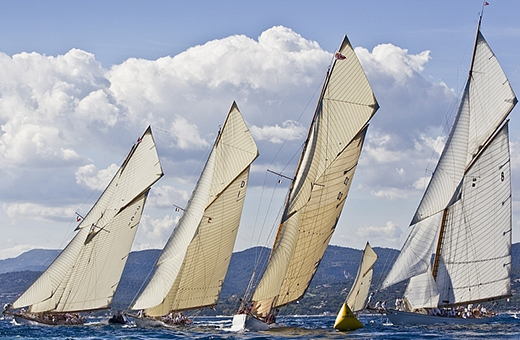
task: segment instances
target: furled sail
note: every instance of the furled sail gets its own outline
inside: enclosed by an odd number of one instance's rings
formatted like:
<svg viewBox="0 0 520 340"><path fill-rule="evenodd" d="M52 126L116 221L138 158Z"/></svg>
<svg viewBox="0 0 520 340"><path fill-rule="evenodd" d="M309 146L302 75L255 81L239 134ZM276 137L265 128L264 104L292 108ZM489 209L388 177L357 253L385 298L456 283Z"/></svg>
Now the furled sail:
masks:
<svg viewBox="0 0 520 340"><path fill-rule="evenodd" d="M379 107L365 74L347 37L345 37L326 78L304 149L287 200L277 236L268 265L252 297L253 311L256 315L265 317L272 308L284 305L296 300L303 296L313 276L331 238L345 202L358 161L367 129L367 123Z"/></svg>
<svg viewBox="0 0 520 340"><path fill-rule="evenodd" d="M178 311L209 306L216 304L227 270L232 253L240 221L248 180L250 165L258 155L257 147L235 103L233 103L226 120L216 139L214 146L190 199L183 215L171 235L156 264L156 272L131 309L145 309L148 316L163 316L172 311Z"/></svg>
<svg viewBox="0 0 520 340"><path fill-rule="evenodd" d="M481 33L479 23L470 72L450 134L438 164L412 222L412 228L399 256L383 284L384 288L401 281L421 275L431 275L433 279L412 279L407 290L413 292L432 292L430 297L416 295L414 307L431 307L432 301L436 301L440 305L450 305L501 298L510 294L509 282L511 242L511 194L508 135L505 120L518 101L497 60ZM436 287L417 287L426 283L438 285ZM432 254L436 255L432 265Z"/></svg>
<svg viewBox="0 0 520 340"><path fill-rule="evenodd" d="M56 259L28 289L13 303L13 308L30 307L30 312L74 312L105 308L109 306L117 287L133 241L150 187L164 175L161 167L150 126L133 147L123 164L98 200L76 229L78 232Z"/></svg>

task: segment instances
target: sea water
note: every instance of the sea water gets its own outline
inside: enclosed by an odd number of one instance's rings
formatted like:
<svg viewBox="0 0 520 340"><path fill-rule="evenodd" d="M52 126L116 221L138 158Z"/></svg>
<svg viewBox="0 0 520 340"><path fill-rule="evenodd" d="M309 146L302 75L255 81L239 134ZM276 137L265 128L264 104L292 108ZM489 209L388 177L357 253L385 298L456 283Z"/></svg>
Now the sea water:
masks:
<svg viewBox="0 0 520 340"><path fill-rule="evenodd" d="M285 327L275 330L260 332L230 332L232 317L197 317L191 326L175 328L138 328L133 325L108 325L108 318L90 318L84 326L34 326L16 325L12 319L4 318L0 319L0 337L4 339L123 339L127 340L156 339L271 339L395 339L403 340L432 339L520 339L520 315L512 312L499 315L493 322L483 325L441 325L419 326L398 326L390 324L384 315L361 315L360 320L365 326L360 329L348 332L338 332L332 328L336 317L330 316L279 316L278 321L284 323Z"/></svg>

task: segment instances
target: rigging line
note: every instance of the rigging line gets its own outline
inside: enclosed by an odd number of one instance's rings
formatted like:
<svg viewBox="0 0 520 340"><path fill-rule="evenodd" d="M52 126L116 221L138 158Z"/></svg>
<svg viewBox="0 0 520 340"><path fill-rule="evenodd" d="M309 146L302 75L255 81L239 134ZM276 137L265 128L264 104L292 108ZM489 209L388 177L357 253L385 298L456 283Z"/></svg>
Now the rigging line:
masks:
<svg viewBox="0 0 520 340"><path fill-rule="evenodd" d="M275 217L268 234L266 239L267 241L272 240L273 236L277 232L279 224L284 207L284 205L281 205L279 210ZM271 198L268 205L266 213L264 216L264 218L261 229L261 234L265 228L269 214L271 210L272 204L274 201L275 193L279 183L277 182L273 188ZM266 252L264 248L262 248L261 253L262 256L265 256L265 252ZM260 233L256 244L259 244L261 235ZM261 259L261 257L257 258L258 263ZM271 253L268 250L267 253ZM268 249L270 247L266 246ZM273 244L273 242L270 243Z"/></svg>
<svg viewBox="0 0 520 340"><path fill-rule="evenodd" d="M127 307L127 310L131 310L132 305L134 305L140 295L143 291L143 289L148 282L151 275L155 272L157 263L164 248L164 244L161 248L161 250L157 256L157 257L150 269L146 277L142 282L139 288L134 295L132 299ZM164 218L169 218L173 223L173 228L175 228L175 223L173 218L170 217L173 215L173 206L171 206L169 214ZM171 231L170 231L169 235L173 232Z"/></svg>
<svg viewBox="0 0 520 340"><path fill-rule="evenodd" d="M87 202L91 200L92 197L95 193L100 191L100 187L105 183L107 178L113 178L121 166L119 166L115 172L107 172L99 182L95 188L91 188L92 190L89 195L80 205L76 210L74 214L82 217L79 223L83 223L84 217L77 212L81 210L81 207L85 206ZM77 217L75 216L70 220L66 233L64 233L62 241L60 242L59 249L63 249L65 244L71 239L70 237L71 233L73 235L78 225ZM122 156L116 164L123 164L124 159L126 159L127 155ZM71 230L73 224L77 224L72 231ZM102 191L98 199L103 195L104 191ZM97 201L92 204L92 208L97 202ZM91 211L89 210L85 216ZM131 144L133 145L136 143L134 142ZM111 168L109 166L107 169ZM100 172L98 170L98 175ZM110 182L106 185L110 184Z"/></svg>
<svg viewBox="0 0 520 340"><path fill-rule="evenodd" d="M255 239L254 235L256 234L257 230L258 221L265 191L267 179L267 171L264 177L264 182L261 193L260 198L260 203L258 207L253 226L253 231L249 246L250 248L254 245L259 245L262 237L262 233L265 228L267 218L273 202L276 189L279 183L275 184L272 193L262 224L258 237ZM253 272L250 281L255 278L255 274L262 260L269 252L266 246L255 250L255 262L253 266ZM243 302L248 300L254 285L254 282L250 282L243 296ZM276 226L276 221L274 225L271 229L266 239L269 240L272 236L274 226ZM279 220L278 219L279 215L277 215L275 221Z"/></svg>
<svg viewBox="0 0 520 340"><path fill-rule="evenodd" d="M314 93L313 94L309 99L307 103L303 109L302 110L296 122L300 122L304 113L306 112L309 106L314 100L313 100L317 92L322 88L324 83L327 78L327 76L325 76L315 89ZM282 144L278 149L270 164L269 163L269 168L271 168L274 162L289 139L293 132L296 127L297 126L293 126L285 139L282 143ZM296 152L283 169L284 170L292 160L299 152L297 154ZM303 145L299 148L302 149Z"/></svg>
<svg viewBox="0 0 520 340"><path fill-rule="evenodd" d="M209 143L209 144L208 148L205 148L204 152L200 158L197 164L192 170L191 174L188 177L187 181L191 183L191 180L194 176L196 172L197 169L199 169L200 165L204 160L208 158L207 156L211 151L212 150L215 143ZM171 133L169 131L159 128L155 126L152 126L154 130L160 131L168 135L173 137ZM218 134L220 133L220 127L219 129L219 133L218 131L217 136L215 139L218 138Z"/></svg>

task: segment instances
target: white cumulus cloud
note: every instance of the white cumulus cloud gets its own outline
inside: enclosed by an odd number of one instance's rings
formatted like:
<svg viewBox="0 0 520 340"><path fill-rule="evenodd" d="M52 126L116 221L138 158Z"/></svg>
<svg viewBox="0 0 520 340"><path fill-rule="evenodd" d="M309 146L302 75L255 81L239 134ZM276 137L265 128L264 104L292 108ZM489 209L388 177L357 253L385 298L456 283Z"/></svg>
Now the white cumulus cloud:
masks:
<svg viewBox="0 0 520 340"><path fill-rule="evenodd" d="M108 168L104 169L98 170L96 166L92 164L87 164L89 165L81 166L76 172L76 182L81 185L93 190L103 190L108 184L115 174L120 167L115 164L111 164Z"/></svg>
<svg viewBox="0 0 520 340"><path fill-rule="evenodd" d="M250 131L254 138L258 141L264 140L268 140L272 143L278 144L283 142L287 140L302 140L305 136L307 129L296 121L288 120L283 122L281 126L277 124L273 126L264 126L261 128L254 125L250 127Z"/></svg>

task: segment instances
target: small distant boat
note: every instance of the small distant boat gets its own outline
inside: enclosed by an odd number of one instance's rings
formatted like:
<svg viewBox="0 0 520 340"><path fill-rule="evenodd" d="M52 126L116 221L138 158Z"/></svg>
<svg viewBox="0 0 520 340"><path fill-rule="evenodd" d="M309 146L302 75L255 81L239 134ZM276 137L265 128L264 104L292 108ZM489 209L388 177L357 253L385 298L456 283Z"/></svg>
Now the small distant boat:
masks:
<svg viewBox="0 0 520 340"><path fill-rule="evenodd" d="M286 305L303 297L314 275L332 236L346 200L356 168L368 127L368 123L379 107L363 69L346 35L339 49L335 55L327 75L287 199L282 217L266 269L251 297L244 298L239 311L233 318L232 330L265 330L277 326L275 319L279 307Z"/></svg>
<svg viewBox="0 0 520 340"><path fill-rule="evenodd" d="M393 324L420 324L449 323L460 324L488 322L493 316L481 307L484 302L508 298L511 294L510 274L511 270L512 209L510 156L507 117L518 101L508 80L492 51L480 31L482 13L479 20L470 70L465 89L450 134L432 177L411 224L412 228L399 256L384 282L382 288L410 279L400 308L388 310L386 314Z"/></svg>
<svg viewBox="0 0 520 340"><path fill-rule="evenodd" d="M55 260L27 290L11 305L4 310L5 314L12 315L17 323L33 325L77 325L85 323L85 318L79 313L109 308L118 285L135 236L149 191L151 186L162 177L163 173L150 127L144 133L136 142L122 165L98 200L76 228L77 233Z"/></svg>
<svg viewBox="0 0 520 340"><path fill-rule="evenodd" d="M238 230L245 198L251 164L258 156L258 150L247 126L235 102L233 102L224 124L218 134L210 154L186 208L155 264L156 270L151 280L132 306L132 310L138 310L139 314L133 314L136 325L142 327L163 327L183 325L191 322L181 312L216 305L232 254Z"/></svg>
<svg viewBox="0 0 520 340"><path fill-rule="evenodd" d="M365 303L368 297L373 274L373 267L378 257L368 242L367 243L363 251L362 257L355 280L352 287L335 320L334 328L343 331L354 330L363 327L363 325L356 316L355 313L360 311L367 307Z"/></svg>

